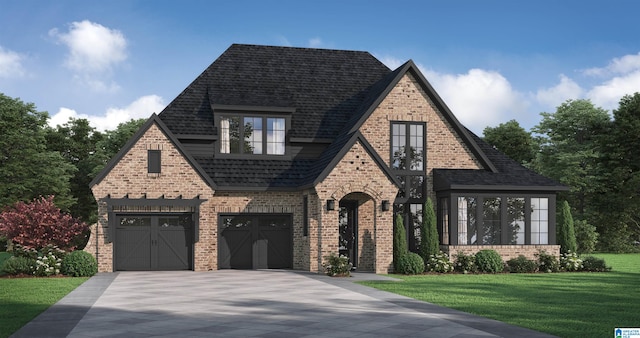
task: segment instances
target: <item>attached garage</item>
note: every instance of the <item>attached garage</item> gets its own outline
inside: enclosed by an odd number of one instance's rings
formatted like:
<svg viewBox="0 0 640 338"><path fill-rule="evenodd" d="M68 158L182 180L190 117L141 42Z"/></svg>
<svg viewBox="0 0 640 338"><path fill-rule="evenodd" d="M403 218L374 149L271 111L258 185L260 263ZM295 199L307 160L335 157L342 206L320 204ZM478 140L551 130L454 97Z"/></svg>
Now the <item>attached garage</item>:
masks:
<svg viewBox="0 0 640 338"><path fill-rule="evenodd" d="M293 267L292 252L292 214L266 214L248 215L242 214L240 215L222 215L219 220L219 268L224 269L284 269Z"/></svg>
<svg viewBox="0 0 640 338"><path fill-rule="evenodd" d="M150 214L146 215L134 214L118 214L116 218L115 263L115 270L193 270L193 219L192 214Z"/></svg>

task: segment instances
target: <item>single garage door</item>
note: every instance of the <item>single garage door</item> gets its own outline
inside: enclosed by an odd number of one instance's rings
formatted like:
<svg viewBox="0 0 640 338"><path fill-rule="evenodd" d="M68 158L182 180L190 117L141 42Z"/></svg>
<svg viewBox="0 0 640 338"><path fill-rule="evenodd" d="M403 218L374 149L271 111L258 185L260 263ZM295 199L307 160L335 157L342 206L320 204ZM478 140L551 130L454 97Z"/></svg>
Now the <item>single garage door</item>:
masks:
<svg viewBox="0 0 640 338"><path fill-rule="evenodd" d="M267 269L292 268L292 217L288 214L281 215L263 214L261 215L229 215L220 217L219 246L219 268L224 269Z"/></svg>
<svg viewBox="0 0 640 338"><path fill-rule="evenodd" d="M182 214L180 215L118 215L117 220L115 248L115 270L192 270L193 240L193 230L192 214Z"/></svg>

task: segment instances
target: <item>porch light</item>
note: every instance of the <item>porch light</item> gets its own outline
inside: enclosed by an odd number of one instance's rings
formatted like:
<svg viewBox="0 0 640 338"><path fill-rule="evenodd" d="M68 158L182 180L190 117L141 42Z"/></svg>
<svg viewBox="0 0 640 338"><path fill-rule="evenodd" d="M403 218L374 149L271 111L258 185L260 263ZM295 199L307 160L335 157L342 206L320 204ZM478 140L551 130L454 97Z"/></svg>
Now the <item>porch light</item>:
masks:
<svg viewBox="0 0 640 338"><path fill-rule="evenodd" d="M334 199L330 199L326 201L326 207L328 211L329 211L335 210L335 201Z"/></svg>
<svg viewBox="0 0 640 338"><path fill-rule="evenodd" d="M383 200L381 205L382 211L389 211L390 209L390 201L388 200Z"/></svg>

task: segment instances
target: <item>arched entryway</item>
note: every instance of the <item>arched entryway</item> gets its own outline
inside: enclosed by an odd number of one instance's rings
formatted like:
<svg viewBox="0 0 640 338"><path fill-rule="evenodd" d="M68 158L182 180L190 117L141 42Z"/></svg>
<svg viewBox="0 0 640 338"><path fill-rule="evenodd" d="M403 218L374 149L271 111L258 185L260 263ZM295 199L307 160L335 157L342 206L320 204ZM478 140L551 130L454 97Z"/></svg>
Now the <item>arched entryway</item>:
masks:
<svg viewBox="0 0 640 338"><path fill-rule="evenodd" d="M344 196L339 203L338 221L339 229L339 248L340 254L347 256L349 260L358 271L375 271L375 248L373 236L374 232L375 209L375 200L365 193L351 193Z"/></svg>

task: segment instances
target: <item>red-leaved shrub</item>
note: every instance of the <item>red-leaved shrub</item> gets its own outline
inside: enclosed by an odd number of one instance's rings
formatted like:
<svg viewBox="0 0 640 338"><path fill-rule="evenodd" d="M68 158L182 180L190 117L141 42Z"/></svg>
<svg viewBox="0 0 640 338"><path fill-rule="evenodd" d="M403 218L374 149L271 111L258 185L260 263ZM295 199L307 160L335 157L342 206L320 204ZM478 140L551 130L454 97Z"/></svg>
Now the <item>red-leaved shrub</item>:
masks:
<svg viewBox="0 0 640 338"><path fill-rule="evenodd" d="M48 245L54 245L67 252L74 250L76 245L74 241L81 234L88 229L88 225L74 218L68 214L62 213L60 209L56 207L53 202L54 196L36 198L31 203L19 202L0 213L0 232L14 243L24 247L39 250Z"/></svg>

